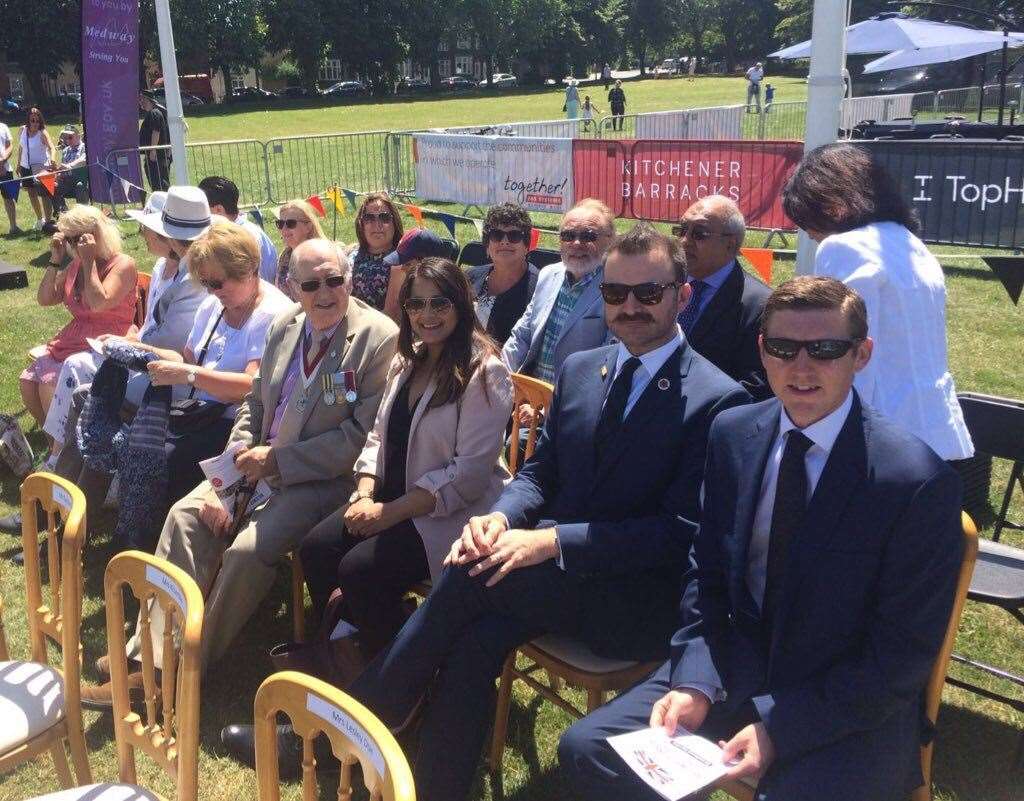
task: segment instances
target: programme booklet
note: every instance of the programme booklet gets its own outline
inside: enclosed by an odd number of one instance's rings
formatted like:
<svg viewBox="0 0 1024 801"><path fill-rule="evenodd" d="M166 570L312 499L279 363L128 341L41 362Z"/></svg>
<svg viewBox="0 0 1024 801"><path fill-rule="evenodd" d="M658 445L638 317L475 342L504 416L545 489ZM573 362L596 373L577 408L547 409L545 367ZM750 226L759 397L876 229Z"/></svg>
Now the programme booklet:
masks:
<svg viewBox="0 0 1024 801"><path fill-rule="evenodd" d="M637 775L664 798L677 801L710 785L726 774L731 766L722 761L722 749L711 741L680 728L677 734L669 736L662 727L645 729L607 738L610 745Z"/></svg>
<svg viewBox="0 0 1024 801"><path fill-rule="evenodd" d="M243 483L244 477L235 465L235 456L245 445L236 441L227 447L222 454L198 463L226 512L233 517L236 503L236 496ZM265 481L261 480L257 484L246 506L247 515L268 501L274 492Z"/></svg>

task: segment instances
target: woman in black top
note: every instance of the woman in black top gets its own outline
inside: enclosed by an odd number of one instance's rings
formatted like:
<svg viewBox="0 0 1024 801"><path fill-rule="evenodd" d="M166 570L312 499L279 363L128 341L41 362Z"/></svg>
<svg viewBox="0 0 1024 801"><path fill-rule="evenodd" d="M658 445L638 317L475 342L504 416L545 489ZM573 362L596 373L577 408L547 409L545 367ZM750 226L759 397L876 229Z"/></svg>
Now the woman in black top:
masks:
<svg viewBox="0 0 1024 801"><path fill-rule="evenodd" d="M483 228L483 240L492 263L467 270L467 278L474 291L477 317L490 335L501 345L507 340L513 327L522 315L533 294L537 281L538 269L527 261L532 225L531 216L521 207L510 202L489 208Z"/></svg>

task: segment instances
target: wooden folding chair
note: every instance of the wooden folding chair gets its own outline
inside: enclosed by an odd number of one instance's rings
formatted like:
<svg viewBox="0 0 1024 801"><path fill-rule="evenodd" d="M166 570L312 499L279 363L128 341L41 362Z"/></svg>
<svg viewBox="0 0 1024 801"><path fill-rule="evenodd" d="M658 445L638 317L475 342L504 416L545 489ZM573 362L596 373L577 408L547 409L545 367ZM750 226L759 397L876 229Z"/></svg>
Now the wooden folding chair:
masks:
<svg viewBox="0 0 1024 801"><path fill-rule="evenodd" d="M549 409L552 401L553 386L546 382L514 372L512 378L514 393L511 434L508 461L509 471L514 475L521 465L518 444L520 442L522 426L519 422L518 410L521 405L528 404L534 408L535 414L527 430L523 461L531 457L535 449L541 421Z"/></svg>
<svg viewBox="0 0 1024 801"><path fill-rule="evenodd" d="M142 716L131 709L127 684L128 667L126 658L112 658L110 662L113 691L113 722L118 758L118 782L83 786L73 794L50 794L33 801L84 801L105 796L106 791L119 798L128 797L116 791L132 791L131 801L162 801L159 795L136 784L135 748L142 750L175 781L177 801L197 801L201 632L204 607L202 595L194 580L181 569L160 558L137 551L126 551L114 557L105 569L104 586L108 652L113 656L126 654L124 589L128 587L141 604L139 629L144 690L144 710ZM165 621L162 645L163 655L159 699L150 625L152 603L161 607Z"/></svg>
<svg viewBox="0 0 1024 801"><path fill-rule="evenodd" d="M141 328L145 321L151 284L151 275L147 273L139 272L137 276L137 282L136 293L137 297L134 318L134 323Z"/></svg>
<svg viewBox="0 0 1024 801"><path fill-rule="evenodd" d="M279 801L280 797L276 727L278 714L282 712L288 716L295 732L303 740L302 763L302 799L318 798L313 741L321 732L328 738L333 753L342 764L337 798L352 798L352 767L358 763L370 798L374 801L415 801L415 790L411 771L400 747L386 727L367 709L342 691L320 680L299 672L287 671L273 674L264 681L257 692L254 708L256 767L260 801Z"/></svg>
<svg viewBox="0 0 1024 801"><path fill-rule="evenodd" d="M934 727L937 720L946 673L954 647L978 552L978 536L975 524L967 512L962 512L964 550L952 608L944 639L931 670L925 692L925 714ZM924 783L911 793L911 801L932 801L932 762L934 742L930 741L921 747L920 758ZM719 783L716 788L722 790L738 801L752 801L757 783L749 778L739 781L729 780Z"/></svg>
<svg viewBox="0 0 1024 801"><path fill-rule="evenodd" d="M5 631L3 623L3 598L0 596L0 662L5 662L9 660L9 652L7 644Z"/></svg>
<svg viewBox="0 0 1024 801"><path fill-rule="evenodd" d="M63 742L67 740L78 785L91 781L80 706L80 633L82 594L81 555L86 532L85 514L86 500L79 489L64 479L48 473L33 473L21 484L22 529L31 661L8 661L6 642L0 644L0 774L48 750L53 758L58 779L64 789L74 786ZM37 504L46 516L49 597L45 600L40 567ZM61 668L51 667L47 650L48 638L61 649ZM59 537L54 534L62 524L64 533Z"/></svg>

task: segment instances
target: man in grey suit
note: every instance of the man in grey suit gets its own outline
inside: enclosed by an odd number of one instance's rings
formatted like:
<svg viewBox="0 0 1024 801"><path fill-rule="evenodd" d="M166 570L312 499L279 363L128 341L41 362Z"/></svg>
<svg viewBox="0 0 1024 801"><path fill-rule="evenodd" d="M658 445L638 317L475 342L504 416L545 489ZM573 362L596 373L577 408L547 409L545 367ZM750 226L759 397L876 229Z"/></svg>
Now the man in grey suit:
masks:
<svg viewBox="0 0 1024 801"><path fill-rule="evenodd" d="M249 482L266 481L275 493L242 523L235 538L229 541L230 518L206 481L171 508L155 553L184 569L207 591L203 632L202 659L203 667L223 656L272 584L280 557L295 548L310 530L346 501L353 489L353 465L374 422L397 341L397 327L390 319L348 294L349 263L338 247L326 240L309 240L294 249L289 271L301 304L280 315L271 325L263 358L249 394L239 409L228 447L242 443L234 462ZM163 619L155 604L150 615L155 662L162 662ZM110 683L89 690L83 699L93 707L110 702ZM142 687L138 665L129 665L131 689ZM141 646L137 632L128 645L129 658L136 656ZM104 673L110 661L102 658L96 667Z"/></svg>
<svg viewBox="0 0 1024 801"><path fill-rule="evenodd" d="M565 358L572 353L601 346L610 339L599 286L603 278L604 255L614 236L614 215L606 205L596 199L583 199L564 215L560 227L562 261L541 270L534 293L523 315L514 327L503 349L503 359L511 370L553 383Z"/></svg>

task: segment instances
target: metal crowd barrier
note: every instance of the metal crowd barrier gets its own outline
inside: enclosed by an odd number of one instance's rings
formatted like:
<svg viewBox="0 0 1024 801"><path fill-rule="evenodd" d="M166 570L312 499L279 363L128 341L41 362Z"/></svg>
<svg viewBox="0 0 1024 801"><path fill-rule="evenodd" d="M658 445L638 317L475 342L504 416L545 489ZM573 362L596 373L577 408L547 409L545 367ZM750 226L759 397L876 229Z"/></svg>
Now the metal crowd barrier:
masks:
<svg viewBox="0 0 1024 801"><path fill-rule="evenodd" d="M267 192L268 202L281 203L294 198L304 198L314 194L321 194L333 184L359 193L385 190L389 188L387 141L390 133L386 131L284 137L269 140L265 146Z"/></svg>

